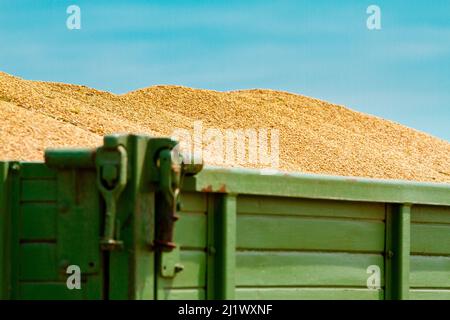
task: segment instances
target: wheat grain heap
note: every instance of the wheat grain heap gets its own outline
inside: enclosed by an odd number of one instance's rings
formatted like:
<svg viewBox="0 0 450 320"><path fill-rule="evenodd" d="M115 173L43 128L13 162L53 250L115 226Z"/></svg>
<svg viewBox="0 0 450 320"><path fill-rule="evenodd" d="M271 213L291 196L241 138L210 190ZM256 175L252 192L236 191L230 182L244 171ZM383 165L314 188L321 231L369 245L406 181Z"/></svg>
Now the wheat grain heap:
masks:
<svg viewBox="0 0 450 320"><path fill-rule="evenodd" d="M145 133L156 136L171 135L175 128L192 129L194 121L201 120L205 128L211 127L223 129L260 128L273 128L279 130L280 169L287 171L376 178L397 179L450 183L450 143L390 121L351 110L344 107L300 95L270 90L249 90L226 92L193 89L179 86L155 86L121 95L100 91L83 86L25 80L0 72L0 160L43 160L44 149L51 147L94 147L102 144L102 135L119 132Z"/></svg>

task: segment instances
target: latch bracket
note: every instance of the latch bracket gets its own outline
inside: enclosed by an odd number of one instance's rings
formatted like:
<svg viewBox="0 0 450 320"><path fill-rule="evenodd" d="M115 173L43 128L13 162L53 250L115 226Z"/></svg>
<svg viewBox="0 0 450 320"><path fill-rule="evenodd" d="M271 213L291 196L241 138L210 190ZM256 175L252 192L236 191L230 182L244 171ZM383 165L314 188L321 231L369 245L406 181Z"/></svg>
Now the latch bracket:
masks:
<svg viewBox="0 0 450 320"><path fill-rule="evenodd" d="M160 264L161 276L165 278L173 278L177 273L182 271L185 267L179 262L180 260L180 247L178 246L171 251L169 252L163 252L161 253Z"/></svg>
<svg viewBox="0 0 450 320"><path fill-rule="evenodd" d="M181 168L181 160L173 158L179 154L175 154L172 149L167 149L160 150L157 162L157 166L159 169L159 180L158 193L160 197L160 202L157 207L157 230L155 244L161 251L172 251L177 245L173 242L174 224L179 218L177 214L177 203L180 190Z"/></svg>
<svg viewBox="0 0 450 320"><path fill-rule="evenodd" d="M126 150L122 145L112 146L105 145L104 147L98 149L96 155L97 180L97 184L101 194L105 202L106 207L103 238L101 240L101 248L104 250L110 250L121 249L124 243L118 239L118 231L116 218L117 216L117 202L127 183L127 154Z"/></svg>

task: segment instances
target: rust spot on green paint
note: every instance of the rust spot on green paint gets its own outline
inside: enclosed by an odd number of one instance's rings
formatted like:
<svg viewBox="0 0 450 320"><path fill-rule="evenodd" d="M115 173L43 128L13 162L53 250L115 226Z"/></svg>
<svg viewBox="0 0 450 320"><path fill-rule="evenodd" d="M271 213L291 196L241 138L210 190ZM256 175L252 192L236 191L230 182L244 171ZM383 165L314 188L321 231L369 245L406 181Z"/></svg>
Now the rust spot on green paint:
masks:
<svg viewBox="0 0 450 320"><path fill-rule="evenodd" d="M210 192L214 191L212 189L212 185L208 185L207 187L201 189L201 192Z"/></svg>
<svg viewBox="0 0 450 320"><path fill-rule="evenodd" d="M90 158L92 162L93 163L95 164L96 157L97 153L97 149L92 149L90 152Z"/></svg>
<svg viewBox="0 0 450 320"><path fill-rule="evenodd" d="M221 186L217 191L222 193L226 193L226 186L227 185L223 184Z"/></svg>

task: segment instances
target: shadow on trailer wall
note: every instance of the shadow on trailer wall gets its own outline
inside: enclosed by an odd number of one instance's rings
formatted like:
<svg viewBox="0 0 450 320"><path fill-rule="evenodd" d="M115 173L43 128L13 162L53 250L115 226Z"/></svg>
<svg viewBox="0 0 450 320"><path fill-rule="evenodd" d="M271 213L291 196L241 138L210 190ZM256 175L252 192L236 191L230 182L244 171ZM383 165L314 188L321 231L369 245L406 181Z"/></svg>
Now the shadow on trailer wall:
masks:
<svg viewBox="0 0 450 320"><path fill-rule="evenodd" d="M181 164L173 149L177 143L169 139L129 135L106 136L104 146L96 150L47 150L45 163L0 162L0 298L5 299L428 299L450 299L450 185L292 174L261 174L256 170L203 168Z"/></svg>

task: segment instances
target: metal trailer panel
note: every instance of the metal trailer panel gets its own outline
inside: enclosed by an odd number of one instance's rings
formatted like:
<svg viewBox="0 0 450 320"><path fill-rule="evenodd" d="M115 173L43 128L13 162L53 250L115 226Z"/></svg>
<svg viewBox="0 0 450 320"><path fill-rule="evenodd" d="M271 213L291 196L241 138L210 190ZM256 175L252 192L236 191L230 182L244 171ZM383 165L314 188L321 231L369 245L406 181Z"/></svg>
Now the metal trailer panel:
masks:
<svg viewBox="0 0 450 320"><path fill-rule="evenodd" d="M266 175L256 170L227 170L211 168L203 171L187 183L186 188L216 195L226 193L237 195L237 227L235 255L237 259L236 270L236 298L294 298L331 299L336 298L367 299L448 298L450 268L447 241L450 229L449 185L443 184L431 184L336 177L289 175L288 183L284 180L285 174ZM366 288L367 266L378 265L383 276L379 291ZM350 263L347 271L345 263Z"/></svg>
<svg viewBox="0 0 450 320"><path fill-rule="evenodd" d="M177 213L181 217L174 225L173 242L169 242L172 218L170 214L172 197L167 190L176 185L175 166L164 152L175 146L170 140L154 139L143 136L113 136L105 138L105 146L97 150L51 150L46 153L46 163L0 163L0 298L5 299L429 299L450 299L450 184L440 184L281 173L267 174L263 171L238 169L204 168L200 173L183 177ZM115 186L122 173L126 175L126 182L120 194L109 199L99 187L103 179L110 179ZM66 268L71 264L80 266L82 273L82 290L68 290ZM113 231L114 248L104 245L106 230ZM370 278L373 272L380 272L380 282L373 287ZM106 201L114 201L115 215L106 214L112 204ZM165 167L161 161L168 161L173 164Z"/></svg>
<svg viewBox="0 0 450 320"><path fill-rule="evenodd" d="M15 163L11 192L11 256L10 299L100 299L104 296L101 287L103 268L98 248L99 244L100 205L95 184L95 176L90 171L69 169L57 171L49 169L45 165L37 163ZM72 265L78 265L83 271L81 290L69 290L66 284L67 276L67 268Z"/></svg>

